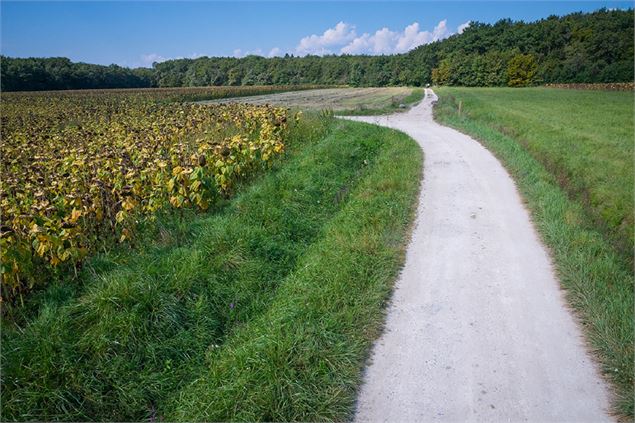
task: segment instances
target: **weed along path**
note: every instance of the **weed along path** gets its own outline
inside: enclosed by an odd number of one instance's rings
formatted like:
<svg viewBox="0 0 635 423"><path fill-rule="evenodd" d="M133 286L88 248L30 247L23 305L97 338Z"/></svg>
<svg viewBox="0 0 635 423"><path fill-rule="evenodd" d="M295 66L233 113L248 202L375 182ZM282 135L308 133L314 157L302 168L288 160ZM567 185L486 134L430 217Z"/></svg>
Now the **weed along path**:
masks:
<svg viewBox="0 0 635 423"><path fill-rule="evenodd" d="M406 113L384 116L349 118L399 129L414 138L422 146L425 156L425 168L416 224L408 250L405 267L395 287L383 335L375 344L359 395L355 417L357 421L521 421L594 422L609 421L609 393L586 350L581 332L567 307L547 254L537 235L511 178L495 157L475 140L454 130L435 123L432 118L432 103L437 97L428 89L425 100Z"/></svg>

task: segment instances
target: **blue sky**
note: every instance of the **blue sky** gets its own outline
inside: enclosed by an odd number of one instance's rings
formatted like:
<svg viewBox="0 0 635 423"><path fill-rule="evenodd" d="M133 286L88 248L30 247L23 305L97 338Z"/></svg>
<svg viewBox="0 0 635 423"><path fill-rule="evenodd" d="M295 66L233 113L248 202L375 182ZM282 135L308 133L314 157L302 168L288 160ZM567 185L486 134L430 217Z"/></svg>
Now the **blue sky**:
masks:
<svg viewBox="0 0 635 423"><path fill-rule="evenodd" d="M218 56L240 56L251 53L260 55L350 53L387 54L405 51L417 45L446 37L459 31L467 22L476 21L491 23L503 18L531 21L554 14L561 15L578 11L593 11L602 7L630 9L633 3L621 1L577 1L555 2L523 1L482 1L352 2L315 2L303 1L267 2L263 1L207 2L130 1L108 2L35 2L2 0L1 5L1 53L13 57L39 57L64 56L76 61L103 64L116 63L125 66L149 66L153 61L179 57Z"/></svg>

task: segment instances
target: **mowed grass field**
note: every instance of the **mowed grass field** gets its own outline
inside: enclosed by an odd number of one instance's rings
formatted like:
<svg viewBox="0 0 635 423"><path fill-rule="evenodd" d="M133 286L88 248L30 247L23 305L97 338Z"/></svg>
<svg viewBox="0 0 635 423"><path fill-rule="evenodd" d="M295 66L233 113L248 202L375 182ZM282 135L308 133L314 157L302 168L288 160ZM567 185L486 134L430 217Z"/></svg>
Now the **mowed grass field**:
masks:
<svg viewBox="0 0 635 423"><path fill-rule="evenodd" d="M603 374L614 383L616 413L633 417L633 190L634 184L633 93L535 88L516 89L500 88L465 88L443 87L435 89L440 99L435 108L435 119L475 137L496 155L512 174L530 210L535 223L553 257L555 266L568 298L581 320L592 349L601 363Z"/></svg>
<svg viewBox="0 0 635 423"><path fill-rule="evenodd" d="M339 115L371 115L389 113L400 110L399 105L410 105L419 101L423 98L424 90L420 88L398 87L375 87L373 88L331 88L261 95L252 96L243 98L213 100L202 103L245 103L257 105L274 105L284 107L291 107L303 110L331 110Z"/></svg>
<svg viewBox="0 0 635 423"><path fill-rule="evenodd" d="M365 357L382 324L384 306L404 257L406 232L413 219L422 166L422 154L416 143L402 133L369 125L335 120L331 116L306 113L286 137L286 153L259 180L244 183L233 198L204 213L166 214L157 218L156 224L140 234L134 247L121 246L87 260L77 279L61 280L34 294L14 321L2 321L2 380L1 403L3 420L223 421L230 420L301 421L344 420L350 418Z"/></svg>

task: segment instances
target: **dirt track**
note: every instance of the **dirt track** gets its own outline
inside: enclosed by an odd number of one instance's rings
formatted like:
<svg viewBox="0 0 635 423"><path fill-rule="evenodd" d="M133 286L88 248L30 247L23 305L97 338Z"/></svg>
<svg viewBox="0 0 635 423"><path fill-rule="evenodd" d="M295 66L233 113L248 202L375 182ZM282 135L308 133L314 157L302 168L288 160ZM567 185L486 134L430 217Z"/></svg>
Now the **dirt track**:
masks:
<svg viewBox="0 0 635 423"><path fill-rule="evenodd" d="M537 236L511 178L491 153L470 137L436 123L432 120L431 105L436 98L429 89L427 99L407 113L389 116L351 118L402 130L418 141L425 153L424 177L415 229L408 249L405 267L397 283L388 312L385 331L375 345L358 399L356 421L416 421L593 422L608 421L608 391L586 351L580 330L566 306L547 253Z"/></svg>

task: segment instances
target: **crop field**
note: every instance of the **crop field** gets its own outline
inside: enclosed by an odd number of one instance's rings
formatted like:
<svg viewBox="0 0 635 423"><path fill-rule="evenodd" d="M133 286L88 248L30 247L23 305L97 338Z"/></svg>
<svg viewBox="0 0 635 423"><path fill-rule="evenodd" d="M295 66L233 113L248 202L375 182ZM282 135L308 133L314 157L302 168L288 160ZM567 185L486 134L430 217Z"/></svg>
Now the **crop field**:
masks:
<svg viewBox="0 0 635 423"><path fill-rule="evenodd" d="M514 177L531 211L536 225L552 254L559 276L570 302L578 313L604 373L616 386L616 408L620 414L633 416L633 360L634 356L633 321L633 188L634 184L633 145L634 93L630 92L542 88L511 89L501 88L456 88L442 87L437 90L440 99L435 109L436 119L473 136L494 152Z"/></svg>
<svg viewBox="0 0 635 423"><path fill-rule="evenodd" d="M118 99L127 100L133 98L138 100L142 99L154 102L173 102L200 101L227 98L232 98L280 93L288 91L298 91L324 88L324 86L311 84L304 84L300 85L269 85L231 86L194 87L158 88L136 88L76 90L50 91L27 91L2 94L3 98L11 98L15 96L22 98L48 96L54 98L60 95L67 97L78 97L83 98L87 96L94 97L109 97L111 101Z"/></svg>
<svg viewBox="0 0 635 423"><path fill-rule="evenodd" d="M266 104L296 108L304 110L318 110L329 109L338 114L352 114L359 113L363 114L394 111L402 103L408 104L421 100L423 89L414 89L406 87L384 87L382 88L336 88L320 89L265 95L252 96L247 99L223 99L209 101L213 103L229 103L246 101L250 104L262 105Z"/></svg>
<svg viewBox="0 0 635 423"><path fill-rule="evenodd" d="M191 90L106 90L82 92L19 93L2 96L2 232L3 288L1 413L6 420L342 420L350 416L366 353L381 327L384 305L404 257L406 232L413 216L422 163L421 151L413 140L397 132L358 123L337 121L328 113L297 113L272 105L228 104L193 104Z"/></svg>
<svg viewBox="0 0 635 423"><path fill-rule="evenodd" d="M230 195L235 182L254 173L284 151L284 137L288 118L286 109L267 106L233 105L201 105L158 102L158 99L173 98L177 90L162 90L155 98L142 92L2 95L2 158L3 192L0 204L2 216L2 300L8 302L37 285L45 284L50 274L40 270L67 264L76 265L89 253L113 238L120 242L133 238L139 220L149 218L165 207L206 209L220 198Z"/></svg>

